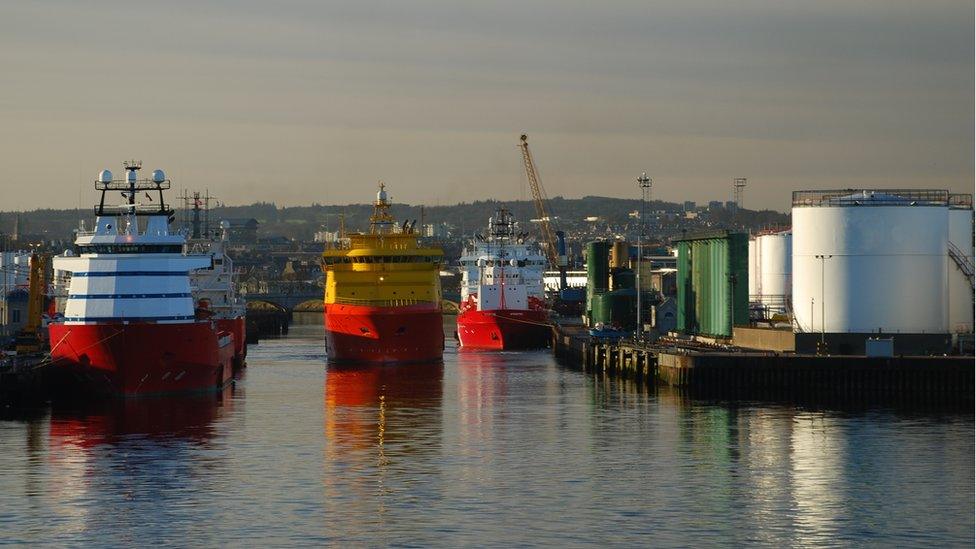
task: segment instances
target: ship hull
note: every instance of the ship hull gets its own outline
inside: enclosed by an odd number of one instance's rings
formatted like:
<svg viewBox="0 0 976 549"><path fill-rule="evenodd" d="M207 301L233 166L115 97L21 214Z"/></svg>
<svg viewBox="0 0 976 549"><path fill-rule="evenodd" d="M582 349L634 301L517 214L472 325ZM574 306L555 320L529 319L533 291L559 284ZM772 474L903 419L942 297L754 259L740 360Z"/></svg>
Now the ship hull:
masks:
<svg viewBox="0 0 976 549"><path fill-rule="evenodd" d="M324 316L328 361L334 363L396 364L409 363L434 362L443 360L444 338L441 309L433 305L420 305L397 307L380 307L352 305L326 304Z"/></svg>
<svg viewBox="0 0 976 549"><path fill-rule="evenodd" d="M507 350L541 348L548 346L552 333L544 310L517 310L503 309L483 311L468 309L461 312L457 317L458 336L462 349Z"/></svg>
<svg viewBox="0 0 976 549"><path fill-rule="evenodd" d="M54 388L64 396L81 398L98 395L135 396L213 390L223 387L232 380L235 345L233 332L219 332L211 322L196 322L171 324L134 322L74 325L50 324L49 331L52 346L50 371Z"/></svg>
<svg viewBox="0 0 976 549"><path fill-rule="evenodd" d="M236 317L234 318L221 318L217 320L217 329L221 332L229 332L233 334L234 338L234 342L233 365L235 370L243 367L245 363L247 349L246 340L246 323L244 317Z"/></svg>

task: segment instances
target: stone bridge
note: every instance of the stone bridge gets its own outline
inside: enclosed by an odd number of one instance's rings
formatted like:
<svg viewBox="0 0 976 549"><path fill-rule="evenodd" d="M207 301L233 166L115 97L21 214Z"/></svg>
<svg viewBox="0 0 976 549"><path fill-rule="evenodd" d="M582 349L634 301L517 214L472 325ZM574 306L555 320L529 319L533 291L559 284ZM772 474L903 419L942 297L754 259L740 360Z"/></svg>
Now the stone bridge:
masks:
<svg viewBox="0 0 976 549"><path fill-rule="evenodd" d="M267 303L290 314L299 306L307 302L317 303L321 304L324 297L322 290L318 288L318 291L282 292L258 293L250 293L242 296L248 304L255 303Z"/></svg>

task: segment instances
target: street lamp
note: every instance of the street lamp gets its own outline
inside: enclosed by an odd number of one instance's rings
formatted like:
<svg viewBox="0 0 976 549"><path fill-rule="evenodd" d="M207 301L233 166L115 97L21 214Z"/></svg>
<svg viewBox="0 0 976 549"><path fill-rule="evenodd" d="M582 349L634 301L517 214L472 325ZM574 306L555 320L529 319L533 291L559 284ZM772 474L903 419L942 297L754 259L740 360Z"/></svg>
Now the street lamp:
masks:
<svg viewBox="0 0 976 549"><path fill-rule="evenodd" d="M642 307L641 300L641 274L642 252L642 241L645 229L645 204L649 196L652 182L647 176L645 171L636 179L641 190L641 210L639 223L638 246L638 251L636 275L637 305L637 326L639 339L643 339Z"/></svg>
<svg viewBox="0 0 976 549"><path fill-rule="evenodd" d="M825 350L825 290L824 292L825 284L825 261L833 257L832 255L817 254L815 258L821 260L821 338L821 350Z"/></svg>

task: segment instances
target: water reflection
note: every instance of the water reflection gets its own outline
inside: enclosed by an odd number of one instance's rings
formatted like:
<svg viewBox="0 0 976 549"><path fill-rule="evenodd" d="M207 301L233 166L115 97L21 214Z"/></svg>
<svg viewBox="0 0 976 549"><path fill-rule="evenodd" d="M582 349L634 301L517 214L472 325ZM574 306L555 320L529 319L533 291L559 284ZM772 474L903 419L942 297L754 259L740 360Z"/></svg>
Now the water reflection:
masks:
<svg viewBox="0 0 976 549"><path fill-rule="evenodd" d="M326 370L324 393L326 442L324 465L325 515L329 517L333 539L345 541L386 539L382 533L386 516L400 506L418 505L431 500L438 470L442 424L441 406L443 395L443 363L394 366L351 366L329 365Z"/></svg>

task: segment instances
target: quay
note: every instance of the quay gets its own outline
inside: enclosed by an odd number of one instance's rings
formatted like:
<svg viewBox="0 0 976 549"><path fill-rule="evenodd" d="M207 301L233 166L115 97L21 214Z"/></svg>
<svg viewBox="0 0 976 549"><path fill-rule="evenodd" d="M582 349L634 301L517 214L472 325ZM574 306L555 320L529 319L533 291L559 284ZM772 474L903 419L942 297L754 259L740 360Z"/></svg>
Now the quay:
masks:
<svg viewBox="0 0 976 549"><path fill-rule="evenodd" d="M553 327L552 350L562 363L588 371L635 378L650 385L661 384L681 389L700 397L759 400L774 399L817 399L854 402L862 400L900 402L931 403L972 406L974 399L974 362L971 356L911 356L871 357L860 355L824 355L755 351L737 348L685 344L664 338L656 342L644 343L626 339L606 340L591 337L583 325L557 322Z"/></svg>

